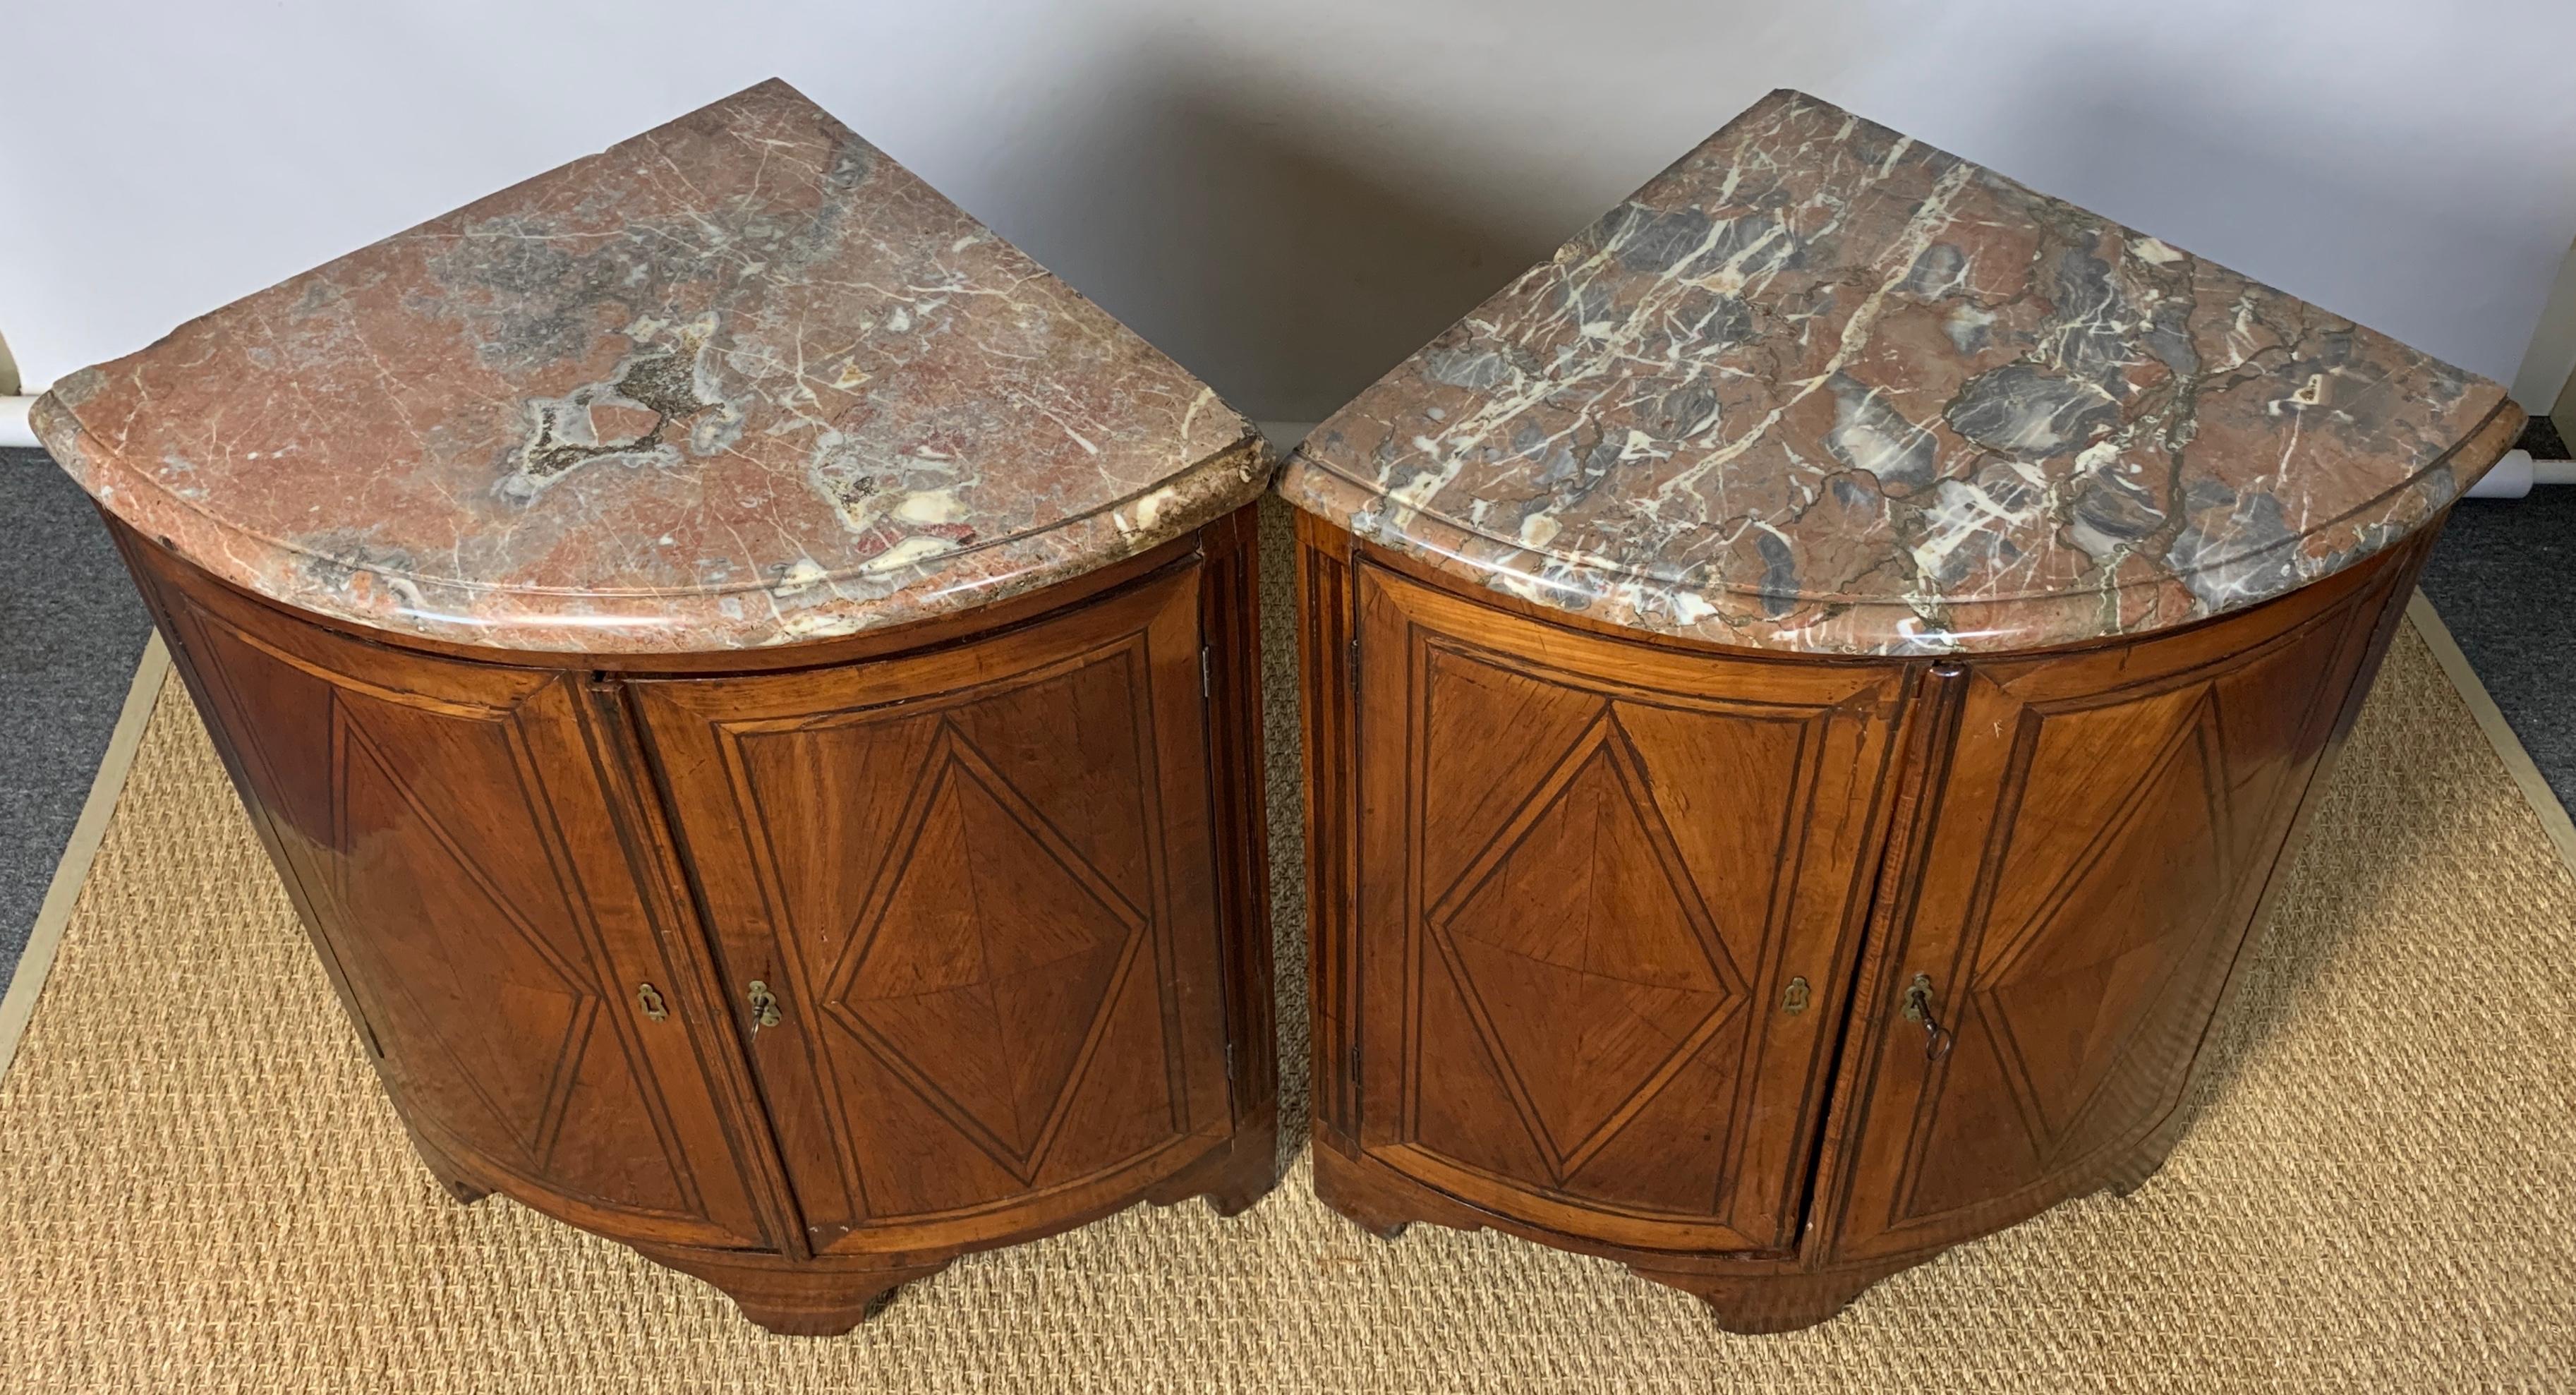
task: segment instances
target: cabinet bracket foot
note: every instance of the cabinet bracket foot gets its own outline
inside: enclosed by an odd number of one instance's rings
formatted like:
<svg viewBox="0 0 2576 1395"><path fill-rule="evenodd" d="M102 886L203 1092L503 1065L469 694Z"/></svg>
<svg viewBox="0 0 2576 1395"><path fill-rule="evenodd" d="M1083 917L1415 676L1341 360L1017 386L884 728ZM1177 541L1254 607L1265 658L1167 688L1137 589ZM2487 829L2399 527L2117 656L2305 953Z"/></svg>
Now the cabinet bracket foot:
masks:
<svg viewBox="0 0 2576 1395"><path fill-rule="evenodd" d="M2103 1184L2103 1189L2123 1198L2133 1196L2163 1168L2178 1140L2178 1130L2168 1132L2160 1131L2160 1136L2150 1139L2115 1166Z"/></svg>
<svg viewBox="0 0 2576 1395"><path fill-rule="evenodd" d="M1415 1220L1438 1220L1407 1199L1402 1192L1372 1177L1368 1170L1330 1147L1319 1145L1314 1149L1314 1185L1318 1200L1379 1239L1391 1241L1401 1236Z"/></svg>
<svg viewBox="0 0 2576 1395"><path fill-rule="evenodd" d="M1275 1188L1280 1173L1276 1158L1276 1125L1272 1120L1242 1126L1228 1146L1214 1151L1151 1190L1145 1199L1158 1206L1173 1206L1194 1197L1204 1197L1219 1216L1232 1217L1251 1208Z"/></svg>
<svg viewBox="0 0 2576 1395"><path fill-rule="evenodd" d="M877 1268L837 1267L818 1264L789 1265L771 1257L765 1262L747 1257L738 1260L722 1253L636 1245L649 1259L707 1282L730 1297L744 1318L778 1336L842 1336L879 1312L902 1285L939 1273L947 1261L917 1266Z"/></svg>
<svg viewBox="0 0 2576 1395"><path fill-rule="evenodd" d="M472 1205L490 1195L490 1189L473 1180L466 1172L406 1124L405 1133L426 1168L443 1191L460 1205Z"/></svg>
<svg viewBox="0 0 2576 1395"><path fill-rule="evenodd" d="M1809 1273L1780 1273L1736 1276L1633 1267L1640 1277L1689 1292L1704 1301L1721 1329L1740 1334L1776 1334L1813 1326L1835 1317L1875 1283L1909 1264L1900 1264Z"/></svg>

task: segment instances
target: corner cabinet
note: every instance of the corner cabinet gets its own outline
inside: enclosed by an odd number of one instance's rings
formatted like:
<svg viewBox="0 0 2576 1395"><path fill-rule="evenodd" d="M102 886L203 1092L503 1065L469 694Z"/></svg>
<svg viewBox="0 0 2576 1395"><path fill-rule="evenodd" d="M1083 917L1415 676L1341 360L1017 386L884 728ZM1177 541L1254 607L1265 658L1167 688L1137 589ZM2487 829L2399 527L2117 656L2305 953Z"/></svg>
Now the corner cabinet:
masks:
<svg viewBox="0 0 2576 1395"><path fill-rule="evenodd" d="M1456 581L1301 513L1298 584L1304 639L1319 1191L1329 1203L1381 1234L1415 1220L1494 1229L1613 1258L1705 1298L1729 1328L1776 1331L1825 1319L1884 1274L2103 1186L2134 1187L2170 1150L2199 1050L2325 766L2357 708L2423 553L2418 543L2243 613L2146 639L2050 653L1949 659L1809 659L1622 634Z"/></svg>
<svg viewBox="0 0 2576 1395"><path fill-rule="evenodd" d="M758 1322L784 1332L843 1331L891 1288L964 1252L1055 1232L1134 1203L1206 1194L1225 1212L1248 1206L1276 1177L1249 509L1129 562L953 621L781 651L685 657L679 670L393 646L234 591L111 520L187 683L373 1062L429 1167L460 1200L496 1191L720 1285Z"/></svg>

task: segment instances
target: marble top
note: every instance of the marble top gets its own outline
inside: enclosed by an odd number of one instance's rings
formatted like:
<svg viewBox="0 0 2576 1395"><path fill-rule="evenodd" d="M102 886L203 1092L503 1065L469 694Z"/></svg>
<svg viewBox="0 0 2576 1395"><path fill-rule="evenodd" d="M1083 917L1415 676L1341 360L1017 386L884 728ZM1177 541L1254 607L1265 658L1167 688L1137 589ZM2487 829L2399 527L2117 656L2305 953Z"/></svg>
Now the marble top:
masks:
<svg viewBox="0 0 2576 1395"><path fill-rule="evenodd" d="M1811 653L1976 652L2075 643L2172 627L2280 595L2385 549L2432 520L2507 448L2522 419L2500 387L2280 292L1810 97L1784 90L1764 99L1369 389L1307 438L1281 478L1290 500L1368 538L1518 596L1617 624L1721 643Z"/></svg>
<svg viewBox="0 0 2576 1395"><path fill-rule="evenodd" d="M1094 568L1176 536L1259 495L1270 463L1254 429L1183 369L785 84L773 80L213 312L138 353L67 377L35 408L50 451L107 509L222 578L291 606L394 631L505 649L638 653L766 647L954 612Z"/></svg>

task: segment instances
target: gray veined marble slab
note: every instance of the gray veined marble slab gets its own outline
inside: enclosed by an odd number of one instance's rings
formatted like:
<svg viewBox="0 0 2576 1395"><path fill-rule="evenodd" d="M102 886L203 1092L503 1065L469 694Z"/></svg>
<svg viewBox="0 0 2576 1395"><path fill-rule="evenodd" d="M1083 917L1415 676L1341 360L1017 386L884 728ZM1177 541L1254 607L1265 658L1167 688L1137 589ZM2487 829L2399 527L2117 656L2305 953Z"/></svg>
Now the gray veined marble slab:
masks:
<svg viewBox="0 0 2576 1395"><path fill-rule="evenodd" d="M2069 644L2165 629L2281 595L2389 547L2432 521L2509 445L2522 417L2500 387L2281 292L1810 97L1784 90L1764 99L1393 371L1307 437L1281 478L1288 499L1365 537L1510 593L1616 624L1733 645L1821 654L1986 651Z"/></svg>

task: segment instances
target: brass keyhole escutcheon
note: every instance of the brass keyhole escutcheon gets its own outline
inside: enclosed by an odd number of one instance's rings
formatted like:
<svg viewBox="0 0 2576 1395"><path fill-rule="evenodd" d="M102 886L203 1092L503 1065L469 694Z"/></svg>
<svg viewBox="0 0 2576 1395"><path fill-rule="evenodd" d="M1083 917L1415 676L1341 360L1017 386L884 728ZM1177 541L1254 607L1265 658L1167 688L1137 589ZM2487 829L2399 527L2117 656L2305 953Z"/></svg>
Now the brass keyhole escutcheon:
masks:
<svg viewBox="0 0 2576 1395"><path fill-rule="evenodd" d="M1803 1012L1810 1005L1811 991L1809 982L1802 976L1792 978L1786 986L1782 997L1781 1010L1786 1014L1795 1015Z"/></svg>
<svg viewBox="0 0 2576 1395"><path fill-rule="evenodd" d="M650 982L639 984L637 994L639 1005L645 1016L651 1021L662 1021L668 1017L667 1005L662 995Z"/></svg>
<svg viewBox="0 0 2576 1395"><path fill-rule="evenodd" d="M779 1003L764 981L754 980L746 985L746 1001L754 1016L755 1030L779 1026L782 1019Z"/></svg>
<svg viewBox="0 0 2576 1395"><path fill-rule="evenodd" d="M1918 973L1909 984L1903 995L1902 1015L1908 1022L1923 1023L1929 1015L1929 1004L1933 986L1929 974Z"/></svg>
<svg viewBox="0 0 2576 1395"><path fill-rule="evenodd" d="M1934 984L1928 973L1917 973L1907 986L1902 998L1901 1014L1906 1021L1921 1024L1926 1032L1925 1059L1937 1062L1947 1055L1954 1040L1952 1032L1938 1020L1933 1007Z"/></svg>

